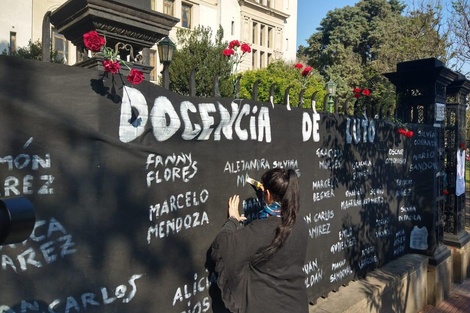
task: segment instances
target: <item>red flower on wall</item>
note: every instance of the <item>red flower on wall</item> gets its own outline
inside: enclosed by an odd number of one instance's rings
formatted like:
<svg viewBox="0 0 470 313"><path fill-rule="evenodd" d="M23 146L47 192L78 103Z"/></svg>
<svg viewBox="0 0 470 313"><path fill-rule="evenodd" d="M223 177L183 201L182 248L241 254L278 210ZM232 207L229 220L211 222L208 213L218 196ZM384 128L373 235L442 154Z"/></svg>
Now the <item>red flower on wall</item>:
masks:
<svg viewBox="0 0 470 313"><path fill-rule="evenodd" d="M229 56L234 55L235 51L233 49L227 48L223 50L223 55L225 56Z"/></svg>
<svg viewBox="0 0 470 313"><path fill-rule="evenodd" d="M238 40L233 40L231 41L230 41L227 47L222 51L223 55L228 57L229 58L229 62L231 65L231 73L234 74L238 71L238 66L242 61L243 56L248 53L251 53L251 47L248 43L241 42Z"/></svg>
<svg viewBox="0 0 470 313"><path fill-rule="evenodd" d="M300 63L297 63L293 66L299 71L301 78L301 89L305 89L307 87L308 83L308 77L312 74L313 70L314 69L310 66L305 66L304 68L304 65Z"/></svg>
<svg viewBox="0 0 470 313"><path fill-rule="evenodd" d="M233 49L238 47L240 46L240 42L237 40L232 40L231 42L230 40L228 47L229 49Z"/></svg>
<svg viewBox="0 0 470 313"><path fill-rule="evenodd" d="M243 54L244 53L251 53L251 48L247 43L243 43L240 48Z"/></svg>
<svg viewBox="0 0 470 313"><path fill-rule="evenodd" d="M302 77L306 77L310 75L313 69L311 66L306 66L302 71L301 73Z"/></svg>
<svg viewBox="0 0 470 313"><path fill-rule="evenodd" d="M112 61L114 60L103 59L102 64L104 68L105 71L110 73L115 74L119 72L120 66L119 62L116 60Z"/></svg>
<svg viewBox="0 0 470 313"><path fill-rule="evenodd" d="M370 97L371 93L371 91L370 90L366 88L362 89L358 87L357 87L353 89L353 93L355 98L358 99L362 97L362 96L366 97Z"/></svg>
<svg viewBox="0 0 470 313"><path fill-rule="evenodd" d="M101 48L105 45L106 42L104 37L102 37L95 31L91 31L83 35L83 37L84 43L86 48L92 52L100 52Z"/></svg>
<svg viewBox="0 0 470 313"><path fill-rule="evenodd" d="M404 128L400 128L402 127L398 128L398 133L408 138L412 137L414 135L413 131L408 130Z"/></svg>
<svg viewBox="0 0 470 313"><path fill-rule="evenodd" d="M103 57L102 64L105 72L108 73L115 74L119 73L122 64L125 66L131 71L127 77L127 81L133 84L137 84L141 83L144 79L144 75L142 71L135 68L131 68L124 60L120 59L117 53L112 49L106 46L106 42L105 38L101 36L95 31L89 31L83 35L83 39L85 47L92 52L94 56L99 56Z"/></svg>
<svg viewBox="0 0 470 313"><path fill-rule="evenodd" d="M144 76L142 72L134 68L132 69L131 69L129 74L127 77L127 81L128 81L133 84L137 84L141 83L144 79Z"/></svg>

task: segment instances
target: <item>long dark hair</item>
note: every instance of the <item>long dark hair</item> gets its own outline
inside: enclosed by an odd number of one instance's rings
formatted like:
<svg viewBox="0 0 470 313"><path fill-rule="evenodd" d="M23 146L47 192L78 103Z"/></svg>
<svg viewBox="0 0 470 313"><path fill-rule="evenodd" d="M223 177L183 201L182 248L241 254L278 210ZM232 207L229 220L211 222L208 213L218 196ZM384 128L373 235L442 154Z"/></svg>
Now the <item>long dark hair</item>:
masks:
<svg viewBox="0 0 470 313"><path fill-rule="evenodd" d="M269 190L272 196L274 201L279 202L281 206L281 217L282 221L275 231L275 236L270 245L260 251L256 254L252 263L255 266L260 266L269 260L282 248L291 232L299 211L300 198L298 177L293 169L286 169L276 168L268 171L263 174L261 181L265 189Z"/></svg>

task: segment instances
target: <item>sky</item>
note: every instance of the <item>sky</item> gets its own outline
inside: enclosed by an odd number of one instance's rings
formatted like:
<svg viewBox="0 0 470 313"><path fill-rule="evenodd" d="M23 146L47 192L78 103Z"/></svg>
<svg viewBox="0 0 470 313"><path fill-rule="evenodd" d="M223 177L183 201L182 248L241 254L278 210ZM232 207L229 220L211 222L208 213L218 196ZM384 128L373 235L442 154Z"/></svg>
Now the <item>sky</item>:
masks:
<svg viewBox="0 0 470 313"><path fill-rule="evenodd" d="M326 16L327 12L336 8L342 8L346 6L352 6L360 0L298 0L298 9L297 40L297 46L302 45L307 46L306 40L315 32L321 21Z"/></svg>
<svg viewBox="0 0 470 313"><path fill-rule="evenodd" d="M298 0L298 13L297 36L297 47L300 45L307 46L306 40L314 33L319 26L322 19L325 18L328 11L347 6L353 6L360 0ZM412 0L403 0L401 1L411 7L414 1ZM444 4L450 2L449 0L443 0Z"/></svg>

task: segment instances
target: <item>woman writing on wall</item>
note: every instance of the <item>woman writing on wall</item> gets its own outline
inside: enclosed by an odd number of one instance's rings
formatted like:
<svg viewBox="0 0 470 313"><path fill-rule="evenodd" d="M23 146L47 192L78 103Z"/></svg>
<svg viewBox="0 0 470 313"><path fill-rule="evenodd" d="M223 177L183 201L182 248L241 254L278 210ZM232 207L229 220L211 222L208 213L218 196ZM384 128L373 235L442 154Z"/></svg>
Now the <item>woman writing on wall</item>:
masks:
<svg viewBox="0 0 470 313"><path fill-rule="evenodd" d="M229 198L228 205L228 214L229 218L223 226L212 245L212 258L216 264L215 270L218 274L218 283L225 306L232 312L256 313L271 312L285 312L304 313L308 312L308 305L305 282L305 275L302 270L305 260L308 237L308 230L305 221L299 217L299 183L295 170L275 168L264 173L261 179L262 202L263 208L259 214L259 218L245 226L239 225L245 218L239 215L239 196L235 195Z"/></svg>

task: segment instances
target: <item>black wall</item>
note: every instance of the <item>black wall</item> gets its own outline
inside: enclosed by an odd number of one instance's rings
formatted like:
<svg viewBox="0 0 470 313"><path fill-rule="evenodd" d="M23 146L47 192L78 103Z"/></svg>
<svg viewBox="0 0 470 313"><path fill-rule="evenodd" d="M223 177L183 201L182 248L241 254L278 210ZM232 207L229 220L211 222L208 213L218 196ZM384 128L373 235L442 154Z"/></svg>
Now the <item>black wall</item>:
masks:
<svg viewBox="0 0 470 313"><path fill-rule="evenodd" d="M304 271L311 301L383 264L410 252L432 254L436 245L432 229L434 205L434 171L437 147L433 127L413 125L414 137L407 138L397 133L397 127L385 121L332 114L314 114L311 110L295 108L289 111L283 106L244 100L196 98L183 97L146 82L135 87L123 87L119 77L104 77L95 71L58 65L0 57L0 198L24 196L31 200L36 210L36 226L30 238L22 243L0 247L1 265L0 312L221 312L207 254L210 245L226 218L227 198L235 193L248 200L256 195L245 182L247 176L259 179L266 169L277 167L294 167L300 175L302 198L302 216L310 226L310 244Z"/></svg>

